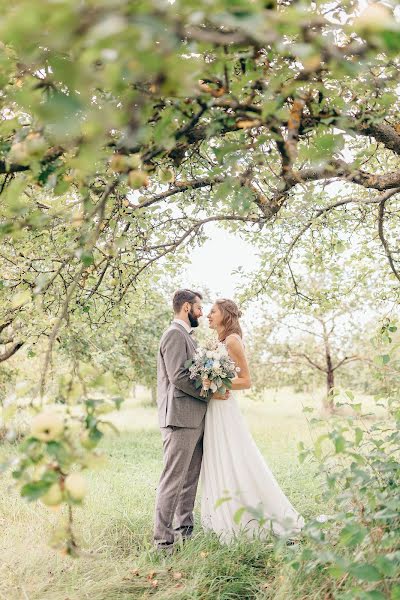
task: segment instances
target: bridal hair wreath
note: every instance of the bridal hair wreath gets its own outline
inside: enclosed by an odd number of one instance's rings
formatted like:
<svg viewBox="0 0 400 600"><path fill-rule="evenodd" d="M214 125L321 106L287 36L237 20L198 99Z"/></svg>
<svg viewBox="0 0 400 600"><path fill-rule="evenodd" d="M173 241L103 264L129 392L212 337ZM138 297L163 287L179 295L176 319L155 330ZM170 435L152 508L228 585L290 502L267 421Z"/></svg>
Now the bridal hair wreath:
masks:
<svg viewBox="0 0 400 600"><path fill-rule="evenodd" d="M239 318L243 315L242 314L238 306L233 300L223 298L216 300L216 303L221 312L223 316L222 324L224 328L222 338L222 340L226 339L229 335L234 334L238 334L242 339L243 335L242 330L239 322Z"/></svg>

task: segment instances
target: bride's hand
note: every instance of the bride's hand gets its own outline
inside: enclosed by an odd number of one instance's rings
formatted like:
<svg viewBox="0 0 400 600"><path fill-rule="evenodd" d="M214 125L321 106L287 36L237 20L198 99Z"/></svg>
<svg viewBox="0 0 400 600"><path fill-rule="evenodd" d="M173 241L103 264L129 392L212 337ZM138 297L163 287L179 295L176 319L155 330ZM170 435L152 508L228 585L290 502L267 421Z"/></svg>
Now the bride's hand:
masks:
<svg viewBox="0 0 400 600"><path fill-rule="evenodd" d="M210 388L211 384L211 380L209 379L203 379L202 382L202 386L204 390L208 390Z"/></svg>
<svg viewBox="0 0 400 600"><path fill-rule="evenodd" d="M213 399L220 400L227 400L229 397L230 392L228 391L224 393L226 394L221 394L217 392L215 392L212 396Z"/></svg>

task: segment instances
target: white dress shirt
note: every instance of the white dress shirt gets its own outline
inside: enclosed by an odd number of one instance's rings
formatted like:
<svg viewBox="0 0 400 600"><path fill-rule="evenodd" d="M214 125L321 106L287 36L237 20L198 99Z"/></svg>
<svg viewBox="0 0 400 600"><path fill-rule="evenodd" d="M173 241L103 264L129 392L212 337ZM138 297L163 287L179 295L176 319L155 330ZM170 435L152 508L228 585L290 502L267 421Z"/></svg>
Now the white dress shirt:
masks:
<svg viewBox="0 0 400 600"><path fill-rule="evenodd" d="M178 324L182 325L189 334L191 333L192 329L186 322L180 319L175 318L173 321L174 323L178 323Z"/></svg>

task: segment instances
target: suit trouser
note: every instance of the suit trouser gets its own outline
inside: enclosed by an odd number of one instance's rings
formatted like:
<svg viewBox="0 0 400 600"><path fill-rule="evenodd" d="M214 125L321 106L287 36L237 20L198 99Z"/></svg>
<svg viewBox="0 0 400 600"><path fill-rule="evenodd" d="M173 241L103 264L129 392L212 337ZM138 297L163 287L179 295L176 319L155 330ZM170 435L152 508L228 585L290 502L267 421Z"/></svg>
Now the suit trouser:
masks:
<svg viewBox="0 0 400 600"><path fill-rule="evenodd" d="M175 517L177 527L193 526L193 510L201 466L203 451L203 439L205 418L197 428L166 427L161 429L164 455L164 466L157 490L155 517L154 540L156 544L166 544L174 542L174 535L173 522Z"/></svg>

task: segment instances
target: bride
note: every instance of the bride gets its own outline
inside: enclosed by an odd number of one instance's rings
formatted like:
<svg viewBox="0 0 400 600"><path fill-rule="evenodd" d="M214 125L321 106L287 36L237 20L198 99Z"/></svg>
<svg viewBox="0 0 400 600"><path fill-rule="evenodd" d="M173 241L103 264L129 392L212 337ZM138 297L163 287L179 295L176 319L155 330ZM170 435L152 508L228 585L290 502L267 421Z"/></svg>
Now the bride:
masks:
<svg viewBox="0 0 400 600"><path fill-rule="evenodd" d="M231 392L227 400L222 401L210 400L206 414L201 475L202 492L201 505L201 521L204 529L213 531L219 535L222 542L230 542L238 532L245 532L249 537L264 536L270 532L278 536L289 536L299 533L304 525L304 520L296 511L283 492L256 445L240 412L237 399L239 390L249 389L251 385L250 376L242 339L242 332L239 321L241 314L237 305L232 300L222 299L216 301L208 315L209 327L217 332L220 341L224 342L231 357L240 369L238 376L233 379Z"/></svg>

